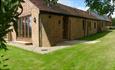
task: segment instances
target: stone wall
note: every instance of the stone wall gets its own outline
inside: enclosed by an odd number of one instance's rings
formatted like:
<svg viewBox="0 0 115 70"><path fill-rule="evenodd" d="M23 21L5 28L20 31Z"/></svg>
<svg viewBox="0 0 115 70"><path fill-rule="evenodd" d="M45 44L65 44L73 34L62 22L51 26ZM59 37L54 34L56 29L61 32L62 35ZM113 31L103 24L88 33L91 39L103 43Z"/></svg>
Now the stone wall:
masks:
<svg viewBox="0 0 115 70"><path fill-rule="evenodd" d="M40 16L42 27L42 46L48 46L55 45L63 40L63 16L56 15L50 14L40 14Z"/></svg>
<svg viewBox="0 0 115 70"><path fill-rule="evenodd" d="M69 33L70 37L71 40L80 38L84 36L83 23L83 22L82 18L73 17L69 17L69 22L70 20L69 24L69 28L68 26L70 33L69 31L70 35Z"/></svg>

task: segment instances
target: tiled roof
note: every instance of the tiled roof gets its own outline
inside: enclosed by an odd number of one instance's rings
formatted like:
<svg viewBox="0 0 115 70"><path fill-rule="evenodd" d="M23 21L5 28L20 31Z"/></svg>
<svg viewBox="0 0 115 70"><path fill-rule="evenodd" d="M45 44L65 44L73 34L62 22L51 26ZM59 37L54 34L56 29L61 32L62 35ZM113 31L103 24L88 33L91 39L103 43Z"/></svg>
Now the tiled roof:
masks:
<svg viewBox="0 0 115 70"><path fill-rule="evenodd" d="M90 10L91 15L94 15L97 19L106 21L110 21L111 23L111 19L108 17L106 16L108 15L104 15L102 16L95 12L91 12Z"/></svg>
<svg viewBox="0 0 115 70"><path fill-rule="evenodd" d="M51 12L61 14L67 15L76 16L87 18L93 19L100 20L110 21L111 20L107 20L107 17L106 18L106 20L101 18L102 17L100 17L93 13L94 14L89 13L89 12L78 9L74 8L64 5L57 3L59 4L55 5L49 7L44 1L45 0L30 0L33 4L37 6L41 11ZM105 18L105 17L104 16L104 18Z"/></svg>

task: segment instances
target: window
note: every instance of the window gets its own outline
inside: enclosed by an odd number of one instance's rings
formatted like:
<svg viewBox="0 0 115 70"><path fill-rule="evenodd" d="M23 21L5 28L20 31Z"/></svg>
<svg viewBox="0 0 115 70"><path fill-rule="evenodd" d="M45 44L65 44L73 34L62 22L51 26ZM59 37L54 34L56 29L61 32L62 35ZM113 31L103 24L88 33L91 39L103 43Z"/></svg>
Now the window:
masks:
<svg viewBox="0 0 115 70"><path fill-rule="evenodd" d="M17 36L20 37L30 38L31 36L32 30L31 32L32 28L31 30L32 26L31 22L32 24L31 20L31 16L27 16L23 17L20 17L18 21L18 31Z"/></svg>

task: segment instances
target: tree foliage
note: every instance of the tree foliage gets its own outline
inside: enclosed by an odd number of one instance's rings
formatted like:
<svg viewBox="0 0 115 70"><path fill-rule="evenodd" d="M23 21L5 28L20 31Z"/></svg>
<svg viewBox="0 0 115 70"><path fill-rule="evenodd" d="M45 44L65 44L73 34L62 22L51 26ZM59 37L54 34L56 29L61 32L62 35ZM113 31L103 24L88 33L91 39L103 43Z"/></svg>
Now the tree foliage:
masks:
<svg viewBox="0 0 115 70"><path fill-rule="evenodd" d="M23 9L21 3L25 1L21 0L0 0L0 50L2 48L7 49L5 44L6 42L4 39L4 37L7 33L11 31L12 29L9 28L13 25L16 27L17 20L19 15L21 14ZM20 10L20 11L17 10L21 9Z"/></svg>
<svg viewBox="0 0 115 70"><path fill-rule="evenodd" d="M86 0L85 3L86 1L86 6L88 6L90 10L96 11L101 15L107 14L108 16L112 15L115 9L115 0Z"/></svg>
<svg viewBox="0 0 115 70"><path fill-rule="evenodd" d="M57 1L59 0L43 0L49 5L53 5L57 4Z"/></svg>

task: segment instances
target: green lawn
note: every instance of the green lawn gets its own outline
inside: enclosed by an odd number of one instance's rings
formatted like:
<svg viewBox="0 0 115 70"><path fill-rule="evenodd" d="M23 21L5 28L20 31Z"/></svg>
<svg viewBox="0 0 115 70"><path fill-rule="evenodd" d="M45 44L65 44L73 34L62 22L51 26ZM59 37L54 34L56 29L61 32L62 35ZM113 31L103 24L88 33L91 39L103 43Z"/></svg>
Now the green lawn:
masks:
<svg viewBox="0 0 115 70"><path fill-rule="evenodd" d="M115 30L111 30L113 31L109 31L101 33L96 34L96 35L85 38L83 39L90 40L98 40L102 41L95 44L77 44L70 48L68 48L56 51L52 53L45 54L45 55L34 53L20 49L14 47L10 47L9 45L9 49L6 53L6 58L10 58L4 63L8 64L8 68L11 70L115 70Z"/></svg>

